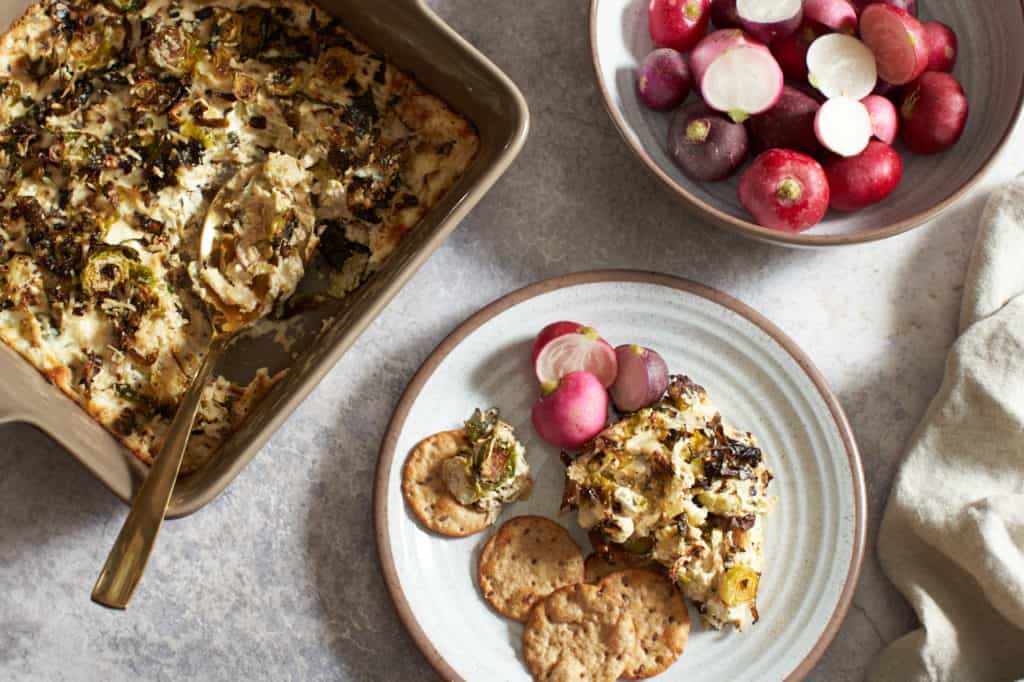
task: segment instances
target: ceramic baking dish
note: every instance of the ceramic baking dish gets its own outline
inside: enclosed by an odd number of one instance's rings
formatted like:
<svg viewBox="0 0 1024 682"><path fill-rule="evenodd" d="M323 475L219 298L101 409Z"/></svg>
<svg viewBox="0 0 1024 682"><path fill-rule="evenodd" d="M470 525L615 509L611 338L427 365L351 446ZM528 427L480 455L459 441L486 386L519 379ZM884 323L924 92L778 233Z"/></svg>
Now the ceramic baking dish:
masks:
<svg viewBox="0 0 1024 682"><path fill-rule="evenodd" d="M220 371L229 376L245 376L260 366L290 370L208 465L178 481L167 515L180 517L194 512L220 494L405 283L509 166L525 142L529 112L520 91L501 71L442 22L421 0L317 0L321 6L337 16L352 32L416 78L476 125L481 139L480 151L467 172L407 237L386 263L358 292L332 308L314 309L288 324L296 354L269 342L245 341L247 347L232 349ZM79 407L12 350L0 342L0 422L23 422L33 425L61 444L119 498L127 502L145 475L146 467ZM8 27L32 2L5 2L0 9L0 26Z"/></svg>

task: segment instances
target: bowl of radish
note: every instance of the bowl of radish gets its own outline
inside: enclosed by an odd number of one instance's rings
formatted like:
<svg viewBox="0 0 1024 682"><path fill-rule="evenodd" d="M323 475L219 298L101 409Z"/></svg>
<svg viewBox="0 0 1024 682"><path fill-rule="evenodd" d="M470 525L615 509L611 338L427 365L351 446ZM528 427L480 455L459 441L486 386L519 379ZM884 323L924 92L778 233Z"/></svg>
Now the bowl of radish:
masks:
<svg viewBox="0 0 1024 682"><path fill-rule="evenodd" d="M1005 145L1019 119L1024 99L1024 2L964 3L938 0L591 0L591 44L597 79L611 117L627 144L684 203L717 225L763 241L806 247L850 244L888 238L929 221L958 200L983 176Z"/></svg>

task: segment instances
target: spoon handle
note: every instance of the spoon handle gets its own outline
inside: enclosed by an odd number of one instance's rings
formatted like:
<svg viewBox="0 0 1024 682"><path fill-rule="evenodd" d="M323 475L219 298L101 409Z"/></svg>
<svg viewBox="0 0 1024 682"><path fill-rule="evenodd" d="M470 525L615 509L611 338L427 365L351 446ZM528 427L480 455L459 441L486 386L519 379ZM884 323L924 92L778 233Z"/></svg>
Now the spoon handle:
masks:
<svg viewBox="0 0 1024 682"><path fill-rule="evenodd" d="M141 578L165 516L203 392L218 358L226 344L227 336L216 336L196 375L181 401L168 431L169 435L132 502L131 509L102 569L92 592L92 601L116 609L125 609Z"/></svg>

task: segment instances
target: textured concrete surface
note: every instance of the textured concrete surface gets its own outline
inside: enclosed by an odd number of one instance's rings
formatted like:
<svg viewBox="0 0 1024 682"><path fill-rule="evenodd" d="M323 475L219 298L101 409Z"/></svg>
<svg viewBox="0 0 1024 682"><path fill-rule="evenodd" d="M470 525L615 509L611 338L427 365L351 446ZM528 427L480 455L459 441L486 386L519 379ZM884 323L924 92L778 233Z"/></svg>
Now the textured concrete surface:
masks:
<svg viewBox="0 0 1024 682"><path fill-rule="evenodd" d="M534 113L531 138L515 166L309 398L225 494L202 512L166 526L135 603L125 614L107 611L90 603L88 594L126 510L48 438L22 425L0 427L0 665L2 680L428 680L434 676L400 625L385 592L374 551L370 501L376 452L389 415L418 364L454 326L484 303L538 279L584 269L614 267L652 269L689 277L736 296L769 316L805 349L834 386L861 442L870 496L872 546L850 615L810 680L859 680L873 654L912 625L914 616L880 573L872 542L901 448L939 384L944 358L955 331L963 273L986 190L982 188L933 225L880 244L822 252L789 251L734 238L692 222L628 152L605 114L591 74L584 2L499 3L495 0L433 0L442 15L521 84ZM986 185L988 189L1020 170L1024 139L1020 134Z"/></svg>

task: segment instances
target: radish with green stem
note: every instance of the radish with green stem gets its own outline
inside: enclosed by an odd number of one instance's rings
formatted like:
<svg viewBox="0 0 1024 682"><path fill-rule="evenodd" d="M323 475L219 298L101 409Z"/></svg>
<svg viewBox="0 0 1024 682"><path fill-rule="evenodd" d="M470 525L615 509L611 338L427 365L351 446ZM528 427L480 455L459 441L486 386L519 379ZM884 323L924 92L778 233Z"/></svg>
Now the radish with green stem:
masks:
<svg viewBox="0 0 1024 682"><path fill-rule="evenodd" d="M716 110L726 112L735 122L741 122L750 116L767 110L774 106L781 94L784 83L784 76L778 64L766 46L751 39L742 30L724 29L710 34L701 41L690 55L690 62L696 84L708 106Z"/></svg>
<svg viewBox="0 0 1024 682"><path fill-rule="evenodd" d="M637 88L639 98L647 107L657 111L667 111L673 109L686 99L691 89L691 79L689 66L682 54L669 48L658 48L651 52L644 60L640 67Z"/></svg>
<svg viewBox="0 0 1024 682"><path fill-rule="evenodd" d="M958 40L955 32L948 26L940 22L932 22L923 23L929 56L929 60L927 69L933 71L952 72L956 63L958 52Z"/></svg>
<svg viewBox="0 0 1024 682"><path fill-rule="evenodd" d="M791 150L773 149L765 152L756 158L741 177L738 192L741 203L760 225L781 231L800 232L811 228L823 219L828 209L830 197L829 185L824 170L815 159Z"/></svg>
<svg viewBox="0 0 1024 682"><path fill-rule="evenodd" d="M633 412L653 404L660 398L669 385L669 370L666 362L656 351L636 345L624 345L616 348L619 365L619 373L609 390L613 403L620 412Z"/></svg>
<svg viewBox="0 0 1024 682"><path fill-rule="evenodd" d="M807 54L808 78L810 83L827 97L832 98L841 96L856 100L860 100L872 93L877 83L877 75L875 56L866 44L856 38L842 34L832 33L820 37L811 44Z"/></svg>
<svg viewBox="0 0 1024 682"><path fill-rule="evenodd" d="M899 126L899 116L895 106L890 99L877 95L870 95L861 101L867 109L872 123L872 135L888 145L893 144L897 135Z"/></svg>
<svg viewBox="0 0 1024 682"><path fill-rule="evenodd" d="M572 450L579 449L603 430L607 422L608 392L595 374L584 371L571 372L558 380L545 383L543 387L543 395L534 405L531 412L531 420L535 429L542 439L555 447Z"/></svg>
<svg viewBox="0 0 1024 682"><path fill-rule="evenodd" d="M834 157L824 165L831 192L830 207L840 211L852 211L861 209L877 203L888 197L899 185L903 172L903 165L899 156L890 145L873 140L861 154L848 158Z"/></svg>
<svg viewBox="0 0 1024 682"><path fill-rule="evenodd" d="M746 159L748 151L748 136L746 128L708 107L702 101L695 101L678 110L673 116L669 131L668 144L670 156L683 172L692 179L705 182L711 182L723 180L733 175Z"/></svg>
<svg viewBox="0 0 1024 682"><path fill-rule="evenodd" d="M861 38L874 54L877 62L878 76L895 85L902 85L913 81L927 69L930 56L924 29L921 23L906 11L889 5L877 3L866 6L860 17Z"/></svg>
<svg viewBox="0 0 1024 682"><path fill-rule="evenodd" d="M873 125L868 109L862 102L846 97L835 97L826 101L818 110L815 120L815 134L825 148L844 157L858 156L867 146L873 134Z"/></svg>
<svg viewBox="0 0 1024 682"><path fill-rule="evenodd" d="M777 38L787 36L795 32L800 26L803 15L803 0L736 0L736 13L740 22L740 26L756 39L766 44L770 43Z"/></svg>
<svg viewBox="0 0 1024 682"><path fill-rule="evenodd" d="M856 10L851 3L846 0L804 0L803 12L805 17L838 32L852 35L857 29L858 19Z"/></svg>
<svg viewBox="0 0 1024 682"><path fill-rule="evenodd" d="M658 47L667 47L682 52L688 51L706 35L710 21L710 0L651 0L648 10L648 25L651 38Z"/></svg>

